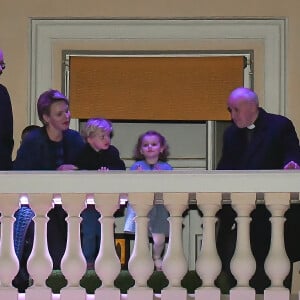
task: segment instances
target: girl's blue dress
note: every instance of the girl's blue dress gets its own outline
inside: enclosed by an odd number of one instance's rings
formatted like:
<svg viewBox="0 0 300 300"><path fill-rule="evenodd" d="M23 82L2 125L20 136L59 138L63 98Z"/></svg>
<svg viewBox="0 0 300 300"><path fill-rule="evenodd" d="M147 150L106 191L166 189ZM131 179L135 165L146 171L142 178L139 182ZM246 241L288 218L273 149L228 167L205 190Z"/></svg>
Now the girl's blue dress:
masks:
<svg viewBox="0 0 300 300"><path fill-rule="evenodd" d="M148 214L149 220L149 229L150 233L162 233L168 236L169 234L169 223L167 219L169 217L169 213L163 204L155 204ZM148 164L144 161L138 161L133 164L130 170L137 170L140 165L142 170L173 170L172 166L165 162L158 161L154 166ZM124 232L131 233L135 233L135 223L134 219L136 215L134 210L128 202L125 217Z"/></svg>

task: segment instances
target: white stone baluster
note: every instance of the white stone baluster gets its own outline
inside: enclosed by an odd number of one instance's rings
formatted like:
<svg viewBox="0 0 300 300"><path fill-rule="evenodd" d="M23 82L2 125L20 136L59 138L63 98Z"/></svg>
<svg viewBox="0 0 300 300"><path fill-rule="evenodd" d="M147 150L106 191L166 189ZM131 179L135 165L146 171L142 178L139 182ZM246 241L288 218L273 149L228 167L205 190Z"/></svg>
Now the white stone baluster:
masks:
<svg viewBox="0 0 300 300"><path fill-rule="evenodd" d="M186 273L188 268L187 265L187 261L184 255L182 237L182 215L184 211L188 208L188 193L164 193L163 196L164 204L168 210L170 214L169 220L170 226L170 231L168 247L162 263L162 269L164 273L169 281L169 285L163 289L161 295L163 300L172 300L187 299L187 290L181 287L181 281Z"/></svg>
<svg viewBox="0 0 300 300"><path fill-rule="evenodd" d="M220 289L215 286L214 282L221 270L222 266L221 261L218 255L216 245L216 225L217 218L215 217L216 213L221 207L222 193L196 193L197 204L203 215L202 219L203 225L203 234L201 246L201 250L196 262L196 269L197 273L202 280L202 286L195 291L195 300L204 300L208 299L213 300L220 300L221 294Z"/></svg>
<svg viewBox="0 0 300 300"><path fill-rule="evenodd" d="M80 230L81 217L80 216L81 211L85 208L85 204L86 194L71 194L67 193L62 195L62 205L68 215L67 219L66 217L68 231L67 238L66 250L61 262L61 269L68 283L67 286L61 289L61 293L60 300L66 300L70 299L75 300L86 300L86 293L85 289L80 286L80 281L86 271L86 262L81 249Z"/></svg>
<svg viewBox="0 0 300 300"><path fill-rule="evenodd" d="M30 206L36 215L33 217L34 225L34 237L33 248L28 260L27 265L28 271L31 276L33 280L33 285L27 289L25 293L26 300L47 300L52 298L52 293L50 288L46 286L46 281L52 270L52 261L48 250L47 235L47 225L48 219L47 214L51 207L53 195L51 194L40 194L29 194L29 200Z"/></svg>
<svg viewBox="0 0 300 300"><path fill-rule="evenodd" d="M12 286L12 281L15 276L18 272L19 266L18 259L16 255L14 250L13 235L13 225L15 220L14 215L15 212L18 208L19 198L19 194L7 194L4 193L0 194L1 228L0 253L0 299L11 300L16 300L18 297L18 293L17 289Z"/></svg>
<svg viewBox="0 0 300 300"><path fill-rule="evenodd" d="M289 207L290 197L290 193L265 193L265 202L268 208L272 215L270 219L272 231L271 236L271 243L269 252L265 262L265 270L271 281L271 286L264 291L264 300L289 300L289 290L283 286L283 282L289 272L290 268L290 263L287 255L285 250L284 239L284 223L285 221L284 214Z"/></svg>
<svg viewBox="0 0 300 300"><path fill-rule="evenodd" d="M95 300L109 299L110 300L120 300L120 290L114 287L114 281L120 272L121 266L119 258L116 252L115 246L114 235L114 218L113 216L115 212L119 207L119 194L111 194L95 194L94 197L96 208L101 214L100 220L101 226L101 236L100 249L97 257L95 263L95 270L102 282L102 285L96 290L95 295Z"/></svg>
<svg viewBox="0 0 300 300"><path fill-rule="evenodd" d="M149 249L148 222L149 220L147 216L149 212L153 205L154 193L129 193L128 195L129 201L131 205L136 213L135 224L136 229L134 247L128 264L128 268L130 273L135 281L135 285L128 290L128 300L137 300L141 299L146 300L153 300L153 290L147 287L147 281L153 272L154 265Z"/></svg>
<svg viewBox="0 0 300 300"><path fill-rule="evenodd" d="M250 239L250 224L251 220L250 215L251 211L255 208L256 197L256 193L231 193L232 206L237 213L236 221L237 223L237 235L236 248L230 264L231 271L237 281L237 286L230 290L230 300L238 300L242 299L247 300L255 300L255 290L249 286L249 281L255 272L256 266L256 262L251 250Z"/></svg>

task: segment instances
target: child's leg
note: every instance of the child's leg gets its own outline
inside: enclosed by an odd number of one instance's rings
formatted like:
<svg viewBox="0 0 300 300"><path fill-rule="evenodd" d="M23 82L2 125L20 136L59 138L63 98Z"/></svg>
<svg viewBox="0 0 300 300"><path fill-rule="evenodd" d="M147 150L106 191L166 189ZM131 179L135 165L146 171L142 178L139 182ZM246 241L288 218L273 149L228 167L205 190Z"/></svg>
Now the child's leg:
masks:
<svg viewBox="0 0 300 300"><path fill-rule="evenodd" d="M124 232L127 233L135 233L135 220L136 214L133 208L128 201L126 209L125 216Z"/></svg>
<svg viewBox="0 0 300 300"><path fill-rule="evenodd" d="M89 269L93 267L95 260L99 250L100 235L101 231L101 226L98 220L101 214L96 210L94 206L88 206L81 214L82 220L81 224L82 242L82 250L87 262L88 267Z"/></svg>
<svg viewBox="0 0 300 300"><path fill-rule="evenodd" d="M161 270L162 264L162 255L165 245L165 234L161 233L152 233L153 243L153 251L152 255L153 257L155 266L157 270Z"/></svg>

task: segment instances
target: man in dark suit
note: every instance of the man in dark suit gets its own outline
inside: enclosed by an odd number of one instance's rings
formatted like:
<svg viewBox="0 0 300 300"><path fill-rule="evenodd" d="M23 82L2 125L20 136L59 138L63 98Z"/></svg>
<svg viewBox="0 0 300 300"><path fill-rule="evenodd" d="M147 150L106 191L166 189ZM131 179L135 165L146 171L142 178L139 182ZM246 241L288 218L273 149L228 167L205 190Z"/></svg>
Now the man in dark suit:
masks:
<svg viewBox="0 0 300 300"><path fill-rule="evenodd" d="M291 121L283 116L267 113L264 109L260 108L257 93L247 88L241 87L233 90L228 99L228 110L231 115L232 121L232 125L227 128L224 134L222 155L217 167L220 170L252 170L275 169L299 169L300 159L300 152L299 141L294 127ZM249 284L256 288L257 293L263 293L264 289L271 283L264 271L264 262L269 250L271 235L271 226L269 220L270 214L264 205L257 205L256 209L251 213L252 221L250 227L250 232L251 248L257 264L257 269ZM223 209L218 214L220 222L220 229L218 233L217 244L218 251L223 263L223 269L227 274L230 273L230 261L235 249L236 233L236 227L234 223L235 214L230 205L223 205ZM296 252L294 243L289 235L290 231L289 225L300 213L298 206L296 206L286 224L286 234L285 238L287 246L287 251L289 256L292 261L299 260L300 256L300 247L298 257L294 257Z"/></svg>
<svg viewBox="0 0 300 300"><path fill-rule="evenodd" d="M0 170L10 170L12 167L12 153L14 141L13 140L13 118L11 102L10 97L7 90L4 86L0 84ZM5 68L3 52L0 48L0 76Z"/></svg>

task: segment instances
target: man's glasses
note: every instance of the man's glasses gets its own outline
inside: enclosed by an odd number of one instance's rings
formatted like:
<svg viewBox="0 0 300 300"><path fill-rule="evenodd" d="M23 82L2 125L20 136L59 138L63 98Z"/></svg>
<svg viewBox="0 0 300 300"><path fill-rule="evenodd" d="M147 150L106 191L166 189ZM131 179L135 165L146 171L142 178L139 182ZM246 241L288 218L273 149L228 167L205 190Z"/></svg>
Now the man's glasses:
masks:
<svg viewBox="0 0 300 300"><path fill-rule="evenodd" d="M3 71L6 67L6 65L3 61L1 64L0 62L0 65Z"/></svg>

